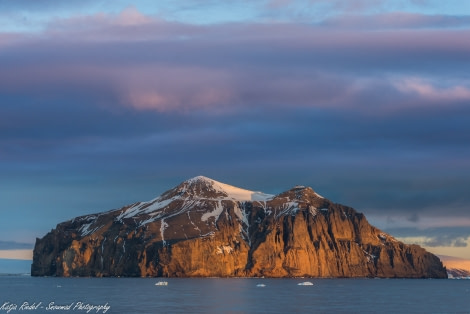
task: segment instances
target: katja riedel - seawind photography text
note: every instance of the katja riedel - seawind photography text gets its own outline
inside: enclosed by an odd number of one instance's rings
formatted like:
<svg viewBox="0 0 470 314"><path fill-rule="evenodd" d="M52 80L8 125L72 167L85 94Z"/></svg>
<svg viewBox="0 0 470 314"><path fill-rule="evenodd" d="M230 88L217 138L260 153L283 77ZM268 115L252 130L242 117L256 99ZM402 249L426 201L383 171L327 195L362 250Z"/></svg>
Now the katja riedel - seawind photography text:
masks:
<svg viewBox="0 0 470 314"><path fill-rule="evenodd" d="M72 312L95 313L106 313L111 307L108 303L102 304L92 304L85 302L79 301L66 304L58 304L53 301L47 303L43 302L30 302L26 301L21 303L16 303L5 301L1 302L0 313L8 313L20 311L42 312L47 311L60 313L61 312Z"/></svg>

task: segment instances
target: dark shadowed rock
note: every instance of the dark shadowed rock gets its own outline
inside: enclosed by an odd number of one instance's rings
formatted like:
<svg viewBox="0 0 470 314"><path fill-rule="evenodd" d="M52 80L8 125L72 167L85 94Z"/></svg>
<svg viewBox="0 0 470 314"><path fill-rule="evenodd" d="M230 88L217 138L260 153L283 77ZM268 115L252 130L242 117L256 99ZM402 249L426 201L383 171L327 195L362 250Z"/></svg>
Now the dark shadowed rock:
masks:
<svg viewBox="0 0 470 314"><path fill-rule="evenodd" d="M333 203L314 192L311 188L298 186L276 196L241 189L203 177L197 177L184 182L150 202L140 202L120 209L98 214L78 217L60 224L43 238L36 241L31 272L32 276L112 276L227 277L250 276L281 277L395 277L418 278L447 278L447 273L440 260L417 245L406 245L369 224L364 215L349 207Z"/></svg>

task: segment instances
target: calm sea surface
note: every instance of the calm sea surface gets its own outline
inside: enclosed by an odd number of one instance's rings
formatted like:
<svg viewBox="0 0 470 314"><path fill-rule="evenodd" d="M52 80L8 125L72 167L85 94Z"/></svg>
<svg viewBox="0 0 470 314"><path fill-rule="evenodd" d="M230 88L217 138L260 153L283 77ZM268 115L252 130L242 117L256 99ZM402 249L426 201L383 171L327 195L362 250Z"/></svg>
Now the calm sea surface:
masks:
<svg viewBox="0 0 470 314"><path fill-rule="evenodd" d="M155 286L160 279L136 278L35 278L27 276L0 276L0 313L177 313L470 313L470 280L351 279L166 279L168 286ZM298 286L303 281L313 282L311 286ZM260 288L259 284L266 285Z"/></svg>

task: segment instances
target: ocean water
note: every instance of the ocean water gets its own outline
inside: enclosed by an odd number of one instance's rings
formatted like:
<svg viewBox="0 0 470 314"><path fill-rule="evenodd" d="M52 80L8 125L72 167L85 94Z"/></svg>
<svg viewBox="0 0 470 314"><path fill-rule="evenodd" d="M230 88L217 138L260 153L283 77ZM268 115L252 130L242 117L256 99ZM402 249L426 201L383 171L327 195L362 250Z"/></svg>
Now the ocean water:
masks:
<svg viewBox="0 0 470 314"><path fill-rule="evenodd" d="M27 276L0 276L0 314L5 313L470 313L470 280L370 279L255 279L251 278L235 279L213 278L203 279L153 278L38 278ZM154 283L164 280L169 283L165 286L158 286ZM314 285L297 285L306 281L312 282Z"/></svg>

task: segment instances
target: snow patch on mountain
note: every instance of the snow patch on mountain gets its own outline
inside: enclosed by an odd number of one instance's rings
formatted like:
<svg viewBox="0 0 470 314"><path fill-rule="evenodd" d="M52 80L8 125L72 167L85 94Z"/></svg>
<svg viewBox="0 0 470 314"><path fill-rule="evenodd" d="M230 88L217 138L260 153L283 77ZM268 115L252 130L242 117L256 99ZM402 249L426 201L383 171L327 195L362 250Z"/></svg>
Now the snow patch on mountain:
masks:
<svg viewBox="0 0 470 314"><path fill-rule="evenodd" d="M215 217L215 221L217 221L220 215L223 211L223 207L221 201L219 201L215 203L214 210L210 212L204 213L201 218L201 220L205 222L211 217Z"/></svg>
<svg viewBox="0 0 470 314"><path fill-rule="evenodd" d="M169 226L168 225L164 220L163 218L161 221L160 231L161 235L161 237L163 245L166 245L166 242L164 237L164 233L165 229Z"/></svg>
<svg viewBox="0 0 470 314"><path fill-rule="evenodd" d="M281 210L277 213L276 217L278 217L286 215L290 215L295 216L299 210L299 203L296 201L289 200L289 201L284 203L281 208Z"/></svg>
<svg viewBox="0 0 470 314"><path fill-rule="evenodd" d="M151 213L165 208L174 201L178 199L177 197L167 199L163 199L160 197L147 202L140 202L136 203L124 211L116 217L116 220L121 220L125 218L130 218L138 215Z"/></svg>
<svg viewBox="0 0 470 314"><path fill-rule="evenodd" d="M95 223L98 217L99 216L94 215L91 215L87 216L78 218L79 221L83 221L84 222L81 226L78 231L81 233L81 236L86 236L95 232L102 228L105 225L98 226L94 226ZM71 221L73 222L76 220L74 219Z"/></svg>

